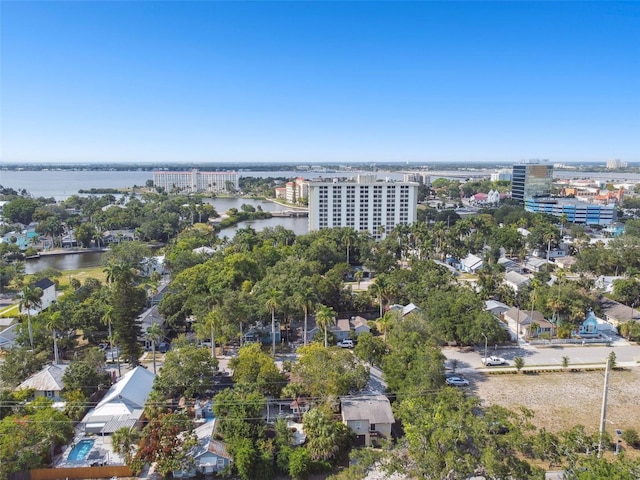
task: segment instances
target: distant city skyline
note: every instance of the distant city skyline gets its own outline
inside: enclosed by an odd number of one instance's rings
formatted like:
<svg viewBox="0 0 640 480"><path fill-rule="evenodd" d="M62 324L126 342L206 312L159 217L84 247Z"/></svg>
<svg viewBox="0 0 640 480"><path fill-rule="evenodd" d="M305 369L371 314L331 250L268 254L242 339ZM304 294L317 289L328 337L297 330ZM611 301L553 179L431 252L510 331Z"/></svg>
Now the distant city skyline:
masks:
<svg viewBox="0 0 640 480"><path fill-rule="evenodd" d="M235 162L242 164L288 163L307 164L477 162L513 163L532 158L548 159L550 163L605 162L614 158L632 164L640 161L640 62L640 2L0 2L0 160L4 163L93 163L118 162L206 164Z"/></svg>

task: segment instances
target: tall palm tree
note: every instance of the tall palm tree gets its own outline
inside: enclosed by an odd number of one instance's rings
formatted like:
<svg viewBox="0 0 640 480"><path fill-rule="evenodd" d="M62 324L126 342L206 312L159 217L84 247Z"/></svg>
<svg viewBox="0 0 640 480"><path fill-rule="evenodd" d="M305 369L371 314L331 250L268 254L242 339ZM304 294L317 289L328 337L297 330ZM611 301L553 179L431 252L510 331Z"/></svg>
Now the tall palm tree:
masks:
<svg viewBox="0 0 640 480"><path fill-rule="evenodd" d="M316 323L318 327L323 328L324 332L324 343L326 349L328 346L328 327L334 323L335 315L335 311L331 307L321 304L319 304L316 311Z"/></svg>
<svg viewBox="0 0 640 480"><path fill-rule="evenodd" d="M62 315L60 311L54 311L48 316L46 325L48 329L52 331L54 347L54 363L59 365L59 355L57 341L57 332L63 328L63 324Z"/></svg>
<svg viewBox="0 0 640 480"><path fill-rule="evenodd" d="M154 323L149 327L147 329L147 338L151 341L152 345L153 361L153 371L156 375L156 345L164 338L164 333L162 329L158 323Z"/></svg>
<svg viewBox="0 0 640 480"><path fill-rule="evenodd" d="M271 326L272 348L272 356L275 357L275 351L276 347L275 338L275 311L278 307L282 293L275 289L271 289L268 294L266 305L271 314Z"/></svg>
<svg viewBox="0 0 640 480"><path fill-rule="evenodd" d="M350 248L355 240L358 238L356 231L352 228L348 227L343 230L342 237L342 241L346 248L346 261L348 265L350 262Z"/></svg>
<svg viewBox="0 0 640 480"><path fill-rule="evenodd" d="M201 339L209 338L211 345L211 353L213 359L216 355L216 350L215 331L218 327L221 319L218 310L214 309L207 313L207 315L200 321L195 324L196 336Z"/></svg>
<svg viewBox="0 0 640 480"><path fill-rule="evenodd" d="M19 310L26 310L28 322L28 331L31 349L34 347L33 340L33 333L31 321L31 309L43 306L42 305L42 300L43 292L41 288L30 285L23 286L21 293L21 297L19 305Z"/></svg>
<svg viewBox="0 0 640 480"><path fill-rule="evenodd" d="M307 287L296 293L296 301L297 305L303 309L304 313L304 327L303 332L304 346L307 346L308 340L308 314L309 310L313 308L314 303L317 299L317 296L312 288Z"/></svg>
<svg viewBox="0 0 640 480"><path fill-rule="evenodd" d="M102 323L108 326L108 340L112 349L113 347L112 324L113 318L113 305L106 305L104 312L101 318Z"/></svg>

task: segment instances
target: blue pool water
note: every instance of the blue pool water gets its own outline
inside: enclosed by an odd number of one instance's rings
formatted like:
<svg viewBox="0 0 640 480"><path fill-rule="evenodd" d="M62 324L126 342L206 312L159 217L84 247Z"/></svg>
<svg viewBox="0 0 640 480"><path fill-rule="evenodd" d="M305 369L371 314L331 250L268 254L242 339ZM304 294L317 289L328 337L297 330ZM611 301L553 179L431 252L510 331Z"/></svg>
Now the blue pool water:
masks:
<svg viewBox="0 0 640 480"><path fill-rule="evenodd" d="M91 439L83 439L74 446L69 454L67 459L70 461L79 461L85 459L91 450L94 444L95 440Z"/></svg>

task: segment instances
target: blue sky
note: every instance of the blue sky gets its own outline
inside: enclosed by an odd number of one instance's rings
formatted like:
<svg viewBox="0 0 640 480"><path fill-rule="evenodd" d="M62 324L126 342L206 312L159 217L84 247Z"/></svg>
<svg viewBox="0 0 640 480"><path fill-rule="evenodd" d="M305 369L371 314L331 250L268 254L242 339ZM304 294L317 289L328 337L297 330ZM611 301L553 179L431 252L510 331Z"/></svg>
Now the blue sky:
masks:
<svg viewBox="0 0 640 480"><path fill-rule="evenodd" d="M622 160L640 162L640 2L445 2L90 2L4 2L0 2L0 107L2 162L178 161L183 162L362 162L413 161L508 162L531 158L547 158L554 162Z"/></svg>

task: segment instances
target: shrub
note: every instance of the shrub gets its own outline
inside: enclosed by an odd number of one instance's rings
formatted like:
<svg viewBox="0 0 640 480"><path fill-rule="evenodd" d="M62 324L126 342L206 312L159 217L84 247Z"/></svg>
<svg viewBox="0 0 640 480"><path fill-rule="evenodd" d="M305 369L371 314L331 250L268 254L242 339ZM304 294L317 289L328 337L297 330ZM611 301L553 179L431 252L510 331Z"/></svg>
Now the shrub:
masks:
<svg viewBox="0 0 640 480"><path fill-rule="evenodd" d="M640 436L636 430L632 428L623 431L622 435L622 439L630 446L634 448L640 448Z"/></svg>

